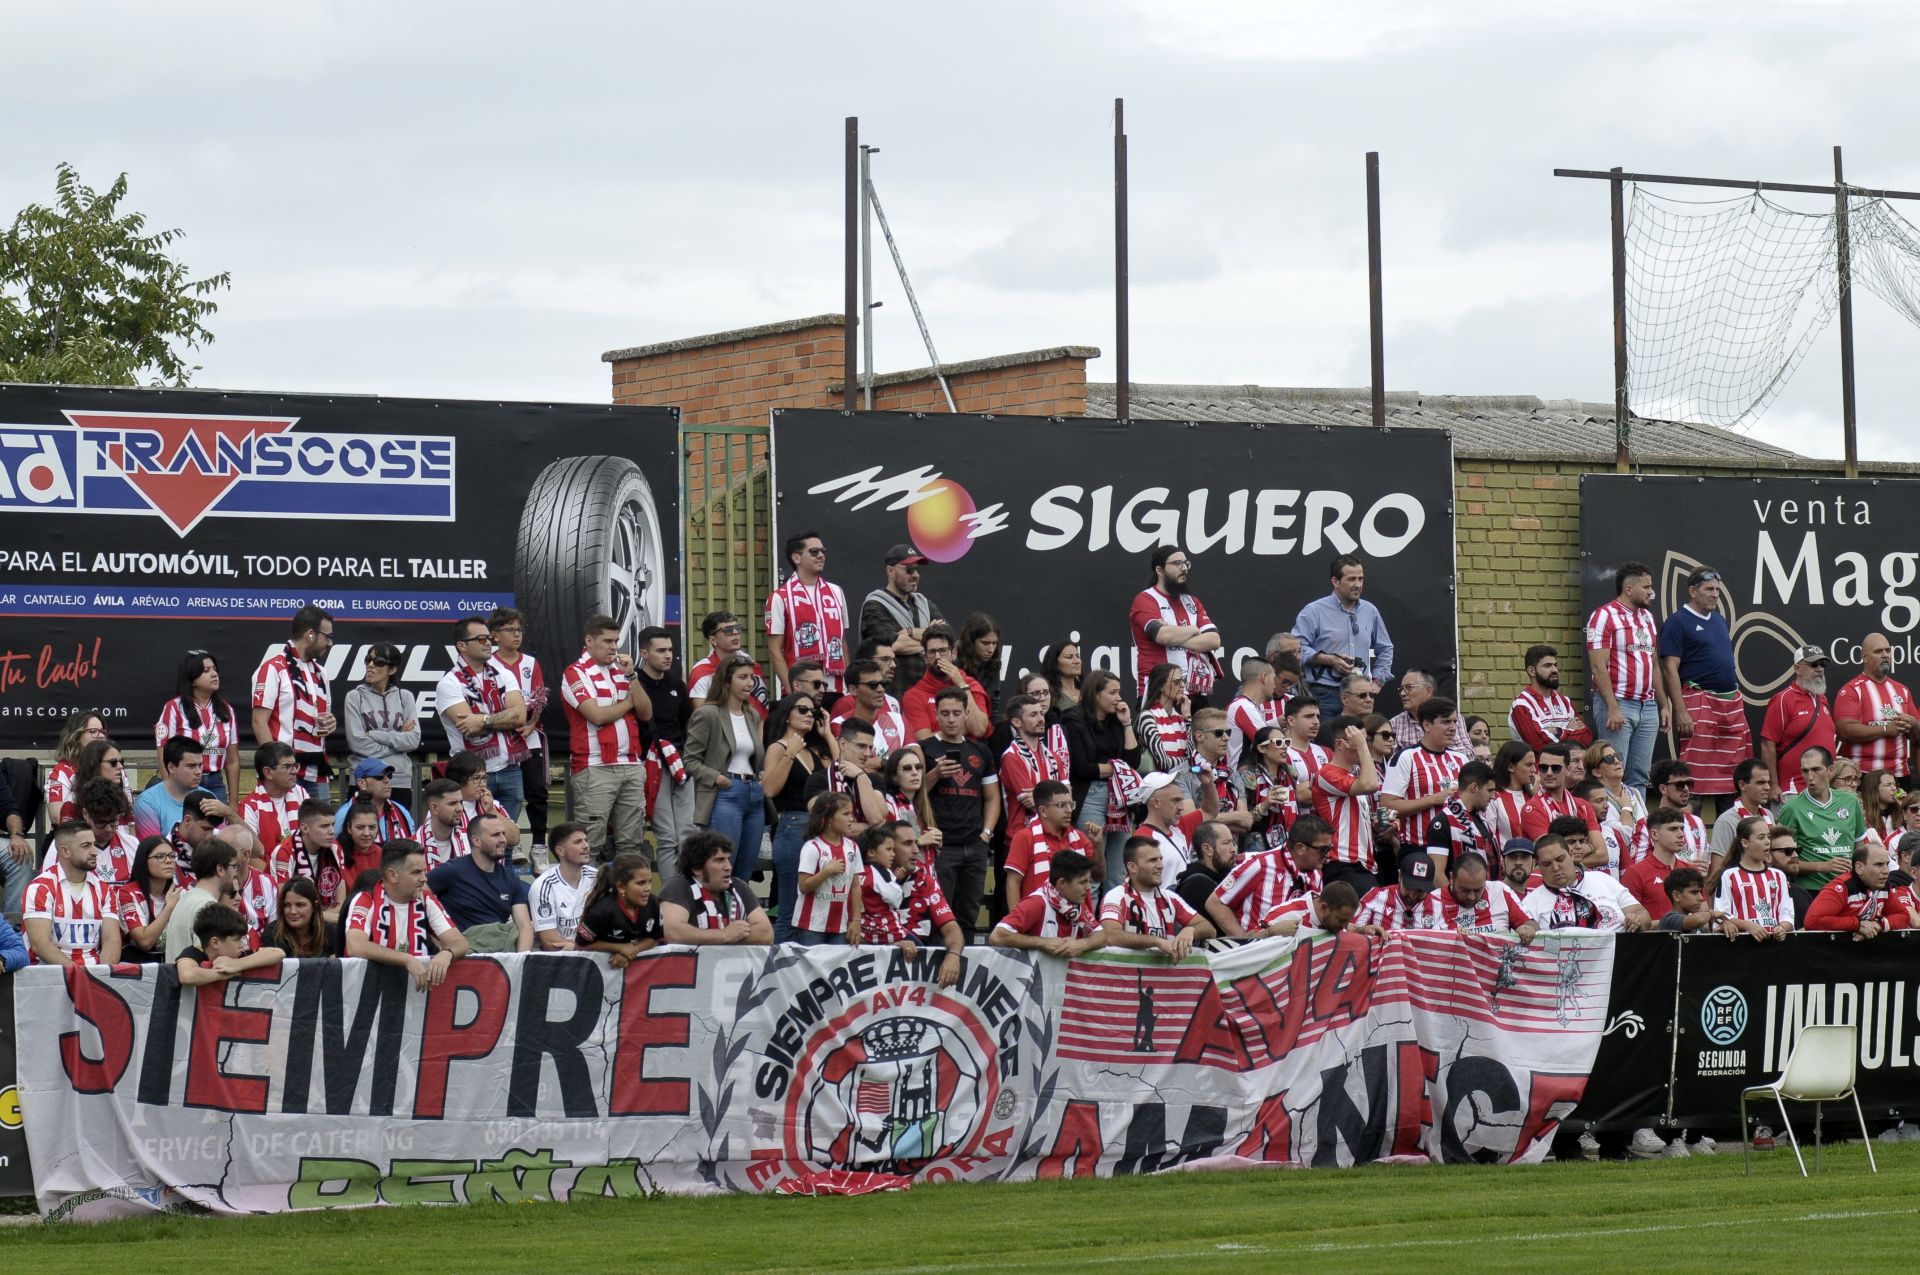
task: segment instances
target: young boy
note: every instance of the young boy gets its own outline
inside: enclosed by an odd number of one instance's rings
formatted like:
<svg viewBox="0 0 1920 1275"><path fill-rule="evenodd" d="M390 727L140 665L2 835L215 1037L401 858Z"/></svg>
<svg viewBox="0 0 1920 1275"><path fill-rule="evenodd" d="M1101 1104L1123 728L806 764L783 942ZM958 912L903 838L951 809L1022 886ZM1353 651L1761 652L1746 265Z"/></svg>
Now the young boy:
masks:
<svg viewBox="0 0 1920 1275"><path fill-rule="evenodd" d="M278 964L284 959L284 951L274 947L264 947L250 955L246 953L248 923L233 907L217 903L205 906L195 918L193 929L196 944L183 950L174 965L182 986L195 987L223 982L251 970Z"/></svg>
<svg viewBox="0 0 1920 1275"><path fill-rule="evenodd" d="M1696 869L1680 865L1666 875L1662 884L1669 903L1669 910L1660 917L1657 924L1657 929L1689 933L1716 928L1729 932L1729 936L1740 931L1729 929L1730 923L1725 914L1708 907L1704 898L1704 875Z"/></svg>

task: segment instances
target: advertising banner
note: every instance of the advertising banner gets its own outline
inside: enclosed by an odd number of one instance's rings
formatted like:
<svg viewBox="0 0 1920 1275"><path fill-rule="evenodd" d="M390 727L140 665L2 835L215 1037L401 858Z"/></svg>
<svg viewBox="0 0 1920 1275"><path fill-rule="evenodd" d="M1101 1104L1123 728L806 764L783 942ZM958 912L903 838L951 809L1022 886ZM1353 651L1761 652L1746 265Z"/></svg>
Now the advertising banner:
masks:
<svg viewBox="0 0 1920 1275"><path fill-rule="evenodd" d="M1589 1130L1634 1129L1647 1125L1666 1114L1673 1072L1673 1008L1681 945L1676 935L1662 933L1624 934L1615 935L1615 957L1606 1021L1590 1081L1571 1123Z"/></svg>
<svg viewBox="0 0 1920 1275"><path fill-rule="evenodd" d="M595 610L615 616L627 643L646 624L678 622L677 410L671 409L0 385L0 747L50 747L69 713L97 712L123 747L147 741L188 650L210 651L222 667L221 695L239 712L244 740L250 674L263 657L286 642L293 612L314 603L334 614L336 643L325 664L337 706L362 673L369 645L389 641L403 649L402 685L416 694L427 748L442 738L431 701L434 684L451 664L447 620L514 605L527 617L526 649L541 659L551 683L580 650L581 622ZM546 711L560 749L567 740L556 695Z"/></svg>
<svg viewBox="0 0 1920 1275"><path fill-rule="evenodd" d="M22 1111L16 1079L16 1059L13 978L0 975L0 1196L22 1196L34 1193L23 1123Z"/></svg>
<svg viewBox="0 0 1920 1275"><path fill-rule="evenodd" d="M1239 659L1263 652L1271 634L1291 629L1302 605L1330 593L1329 564L1338 553L1358 554L1366 566L1365 598L1380 608L1393 643L1393 672L1423 667L1451 689L1456 665L1451 436L1438 430L1384 431L1308 426L871 413L773 412L777 569L789 572L778 545L800 531L817 531L828 547L827 577L842 586L855 613L868 592L885 586L884 557L890 545L908 542L929 559L921 588L956 628L970 612L986 612L1002 625L1002 657L1010 674L1039 666L1045 649L1065 640L1080 643L1089 666L1116 670L1131 696L1135 671L1127 614L1135 596L1153 581L1148 558L1157 545L1182 545L1193 560L1189 586L1222 632L1228 679L1213 697L1222 708L1234 694Z"/></svg>
<svg viewBox="0 0 1920 1275"><path fill-rule="evenodd" d="M1615 596L1614 572L1626 560L1644 563L1654 572L1654 612L1661 621L1687 602L1686 577L1699 566L1722 574L1721 607L1731 627L1736 669L1756 738L1767 701L1790 680L1794 649L1808 643L1826 650L1830 691L1862 672L1859 648L1864 634L1884 632L1893 644L1896 673L1915 664L1920 616L1920 482L1894 479L1707 478L1588 474L1581 478L1582 617Z"/></svg>
<svg viewBox="0 0 1920 1275"><path fill-rule="evenodd" d="M889 948L662 949L614 970L602 954L472 957L454 962L442 987L422 993L400 969L352 961L294 962L222 985L184 991L169 967L30 969L19 975L22 1095L39 1205L50 1218L87 1218L187 1204L233 1213L423 1201L459 1202L673 1191L804 1191L866 1173L920 1182L1134 1174L1219 1156L1330 1167L1397 1156L1484 1162L1536 1161L1583 1092L1603 1025L1614 950L1607 936L1544 937L1525 947L1499 937L1421 931L1377 942L1355 935L1271 939L1173 964L1156 954L1111 952L1069 962L1022 952L970 948L952 986L939 984L942 951Z"/></svg>
<svg viewBox="0 0 1920 1275"><path fill-rule="evenodd" d="M1791 941L1759 943L1712 938L1686 939L1681 957L1673 1093L1674 1120L1682 1124L1731 1123L1736 1117L1741 1089L1780 1076L1802 1027L1844 1023L1858 1027L1857 1085L1866 1116L1913 1119L1920 1109L1920 936L1899 932L1868 942L1856 942L1850 934L1796 934Z"/></svg>

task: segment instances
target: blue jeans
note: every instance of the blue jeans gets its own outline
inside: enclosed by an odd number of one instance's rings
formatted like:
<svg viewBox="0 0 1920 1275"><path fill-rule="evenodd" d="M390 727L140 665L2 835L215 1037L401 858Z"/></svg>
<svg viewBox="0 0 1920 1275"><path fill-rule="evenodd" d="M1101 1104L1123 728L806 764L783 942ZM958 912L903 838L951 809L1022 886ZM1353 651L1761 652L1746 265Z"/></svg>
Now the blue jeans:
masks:
<svg viewBox="0 0 1920 1275"><path fill-rule="evenodd" d="M517 823L524 800L524 775L519 765L510 765L502 769L487 773L487 788L503 812L510 821Z"/></svg>
<svg viewBox="0 0 1920 1275"><path fill-rule="evenodd" d="M0 837L0 911L17 922L21 915L25 885L37 874L37 858L23 864L14 860L9 848L9 842ZM33 845L33 838L29 836L29 845ZM16 923L16 928L24 928Z"/></svg>
<svg viewBox="0 0 1920 1275"><path fill-rule="evenodd" d="M797 908L797 881L800 852L805 842L806 811L789 811L781 813L775 828L772 845L772 860L778 916L775 921L775 942L793 942L798 934L791 923Z"/></svg>
<svg viewBox="0 0 1920 1275"><path fill-rule="evenodd" d="M1338 682L1320 683L1310 683L1307 688L1321 708L1323 733L1330 726L1332 721L1342 713L1342 706Z"/></svg>
<svg viewBox="0 0 1920 1275"><path fill-rule="evenodd" d="M1102 890L1108 890L1125 884L1124 849L1128 833L1124 830L1107 830L1100 847L1100 858L1094 865L1102 871ZM1110 789L1107 780L1096 778L1090 785L1075 816L1075 826L1080 827L1090 822L1105 824L1110 802Z"/></svg>
<svg viewBox="0 0 1920 1275"><path fill-rule="evenodd" d="M1594 723L1599 737L1619 753L1624 763L1625 772L1623 781L1626 786L1644 791L1648 785L1655 740L1659 733L1659 707L1654 699L1618 701L1625 724L1620 731L1606 730L1607 711L1604 702L1597 695L1593 702Z"/></svg>
<svg viewBox="0 0 1920 1275"><path fill-rule="evenodd" d="M749 881L757 865L765 824L765 805L762 787L758 780L744 780L735 776L728 788L716 789L707 827L712 831L727 837L733 844L733 872L736 880Z"/></svg>

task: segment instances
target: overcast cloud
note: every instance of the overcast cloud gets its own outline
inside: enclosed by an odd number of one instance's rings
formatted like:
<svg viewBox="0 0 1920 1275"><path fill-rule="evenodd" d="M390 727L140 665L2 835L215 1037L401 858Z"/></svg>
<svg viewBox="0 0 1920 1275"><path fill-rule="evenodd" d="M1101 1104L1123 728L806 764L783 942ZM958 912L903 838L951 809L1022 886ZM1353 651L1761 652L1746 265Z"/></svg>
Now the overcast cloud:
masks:
<svg viewBox="0 0 1920 1275"><path fill-rule="evenodd" d="M8 4L0 209L49 198L62 159L98 187L127 170L135 208L188 233L181 252L192 269L234 273L198 383L220 387L604 401L606 349L840 309L841 119L860 115L882 195L944 359L1072 343L1112 348L1110 109L1124 95L1131 139L1135 380L1357 386L1367 379L1362 152L1382 151L1389 388L1609 400L1611 361L1605 185L1552 178L1555 165L1822 182L1839 141L1855 183L1920 190L1910 86L1920 35L1909 6L1863 3L1541 5L1534 3L1003 2L869 4L111 3ZM1856 300L1862 456L1920 461L1907 407L1920 393L1920 334L1874 297ZM1755 434L1812 455L1839 454L1837 339L1830 328ZM882 371L926 361L889 271L877 336Z"/></svg>

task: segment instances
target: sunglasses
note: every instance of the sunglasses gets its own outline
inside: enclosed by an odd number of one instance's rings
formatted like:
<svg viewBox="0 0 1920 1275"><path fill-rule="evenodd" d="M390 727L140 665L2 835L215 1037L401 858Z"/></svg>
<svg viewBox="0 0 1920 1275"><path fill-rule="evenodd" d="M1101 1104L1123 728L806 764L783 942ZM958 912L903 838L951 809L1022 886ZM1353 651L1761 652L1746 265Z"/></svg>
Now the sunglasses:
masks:
<svg viewBox="0 0 1920 1275"><path fill-rule="evenodd" d="M124 766L124 760L115 756L114 758L106 758L102 759L102 764L111 766L120 767Z"/></svg>
<svg viewBox="0 0 1920 1275"><path fill-rule="evenodd" d="M1685 780L1671 780L1664 786L1683 789L1691 789L1694 785L1694 781L1690 779Z"/></svg>
<svg viewBox="0 0 1920 1275"><path fill-rule="evenodd" d="M1203 732L1206 735L1217 738L1224 738L1228 737L1230 733L1230 729L1210 729Z"/></svg>
<svg viewBox="0 0 1920 1275"><path fill-rule="evenodd" d="M857 684L860 689L882 689L885 685L885 681L864 681Z"/></svg>
<svg viewBox="0 0 1920 1275"><path fill-rule="evenodd" d="M1556 764L1551 765L1542 763L1537 766L1538 770L1543 773L1561 773L1566 769L1566 765Z"/></svg>
<svg viewBox="0 0 1920 1275"><path fill-rule="evenodd" d="M1621 758L1616 755L1609 754L1603 756L1600 760L1600 765L1616 765L1621 764Z"/></svg>
<svg viewBox="0 0 1920 1275"><path fill-rule="evenodd" d="M1376 698L1377 691L1357 691L1347 692L1352 698Z"/></svg>

